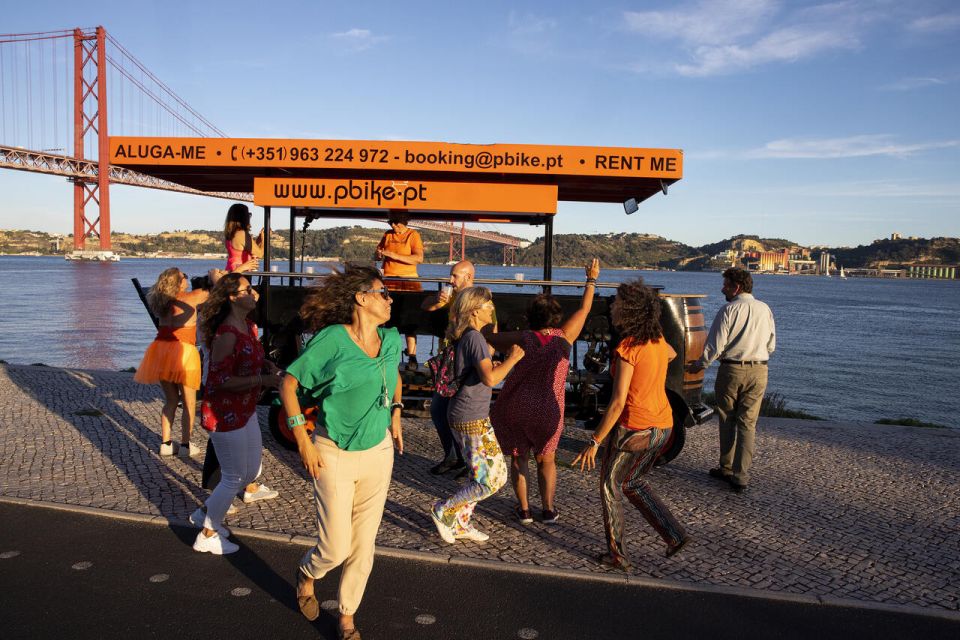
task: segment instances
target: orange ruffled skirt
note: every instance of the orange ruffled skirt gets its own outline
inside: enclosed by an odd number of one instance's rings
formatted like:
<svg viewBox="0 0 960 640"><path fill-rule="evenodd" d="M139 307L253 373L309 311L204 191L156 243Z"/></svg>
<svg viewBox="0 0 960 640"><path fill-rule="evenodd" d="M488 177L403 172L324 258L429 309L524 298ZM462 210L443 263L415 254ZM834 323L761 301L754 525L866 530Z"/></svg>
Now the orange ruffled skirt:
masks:
<svg viewBox="0 0 960 640"><path fill-rule="evenodd" d="M196 326L189 326L175 329L170 327L160 327L157 336L147 349L134 377L135 381L146 384L154 384L164 381L183 385L199 391L201 379L201 362L199 353L195 345L196 337Z"/></svg>

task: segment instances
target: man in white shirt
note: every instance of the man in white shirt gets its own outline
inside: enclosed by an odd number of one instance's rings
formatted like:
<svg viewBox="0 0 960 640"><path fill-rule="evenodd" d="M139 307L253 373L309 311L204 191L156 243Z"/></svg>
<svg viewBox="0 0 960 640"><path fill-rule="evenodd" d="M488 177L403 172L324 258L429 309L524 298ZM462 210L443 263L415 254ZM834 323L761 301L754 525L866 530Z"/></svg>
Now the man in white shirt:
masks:
<svg viewBox="0 0 960 640"><path fill-rule="evenodd" d="M700 372L718 358L720 363L715 384L715 389L719 426L720 459L718 467L710 470L711 476L728 482L735 493L742 493L749 483L751 466L755 445L755 429L768 381L768 359L775 349L775 323L770 307L752 296L753 281L749 271L737 268L730 268L723 272L723 286L721 290L728 302L718 312L711 326L701 358L686 367L692 373Z"/></svg>

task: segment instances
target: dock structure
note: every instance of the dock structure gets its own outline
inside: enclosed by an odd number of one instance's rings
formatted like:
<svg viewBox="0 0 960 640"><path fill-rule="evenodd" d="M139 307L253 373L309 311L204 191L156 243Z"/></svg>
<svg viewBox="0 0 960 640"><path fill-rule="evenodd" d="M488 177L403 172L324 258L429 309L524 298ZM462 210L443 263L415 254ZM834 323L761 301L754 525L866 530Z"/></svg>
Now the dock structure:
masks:
<svg viewBox="0 0 960 640"><path fill-rule="evenodd" d="M756 595L855 606L898 606L933 615L960 615L959 548L955 540L960 521L960 430L761 418L752 484L746 494L736 495L705 472L717 462L716 422L689 429L683 453L668 465L654 470L647 478L692 535L693 542L679 555L666 560L662 542L635 511L626 511L627 536L634 578L690 588L745 590ZM118 518L151 517L160 522L182 522L209 495L200 485L200 461L158 457L160 389L135 383L130 373L62 369L0 364L0 500L101 509ZM459 558L538 573L612 574L593 561L604 549L597 476L564 466L584 445L587 433L570 424L560 442L557 502L561 517L559 525L522 525L513 518L514 497L508 487L479 505L475 517L479 527L490 534L490 542L447 545L438 538L425 506L454 489L454 479L428 474L440 451L429 417L404 415L406 454L397 457L379 538L380 553L400 553L442 561ZM243 506L226 522L237 536L256 535L303 543L316 535L312 492L297 453L281 448L265 433L263 482L280 491L281 498ZM204 447L207 436L197 427L193 443ZM261 428L266 429L266 408L261 409ZM540 506L534 488L532 505Z"/></svg>

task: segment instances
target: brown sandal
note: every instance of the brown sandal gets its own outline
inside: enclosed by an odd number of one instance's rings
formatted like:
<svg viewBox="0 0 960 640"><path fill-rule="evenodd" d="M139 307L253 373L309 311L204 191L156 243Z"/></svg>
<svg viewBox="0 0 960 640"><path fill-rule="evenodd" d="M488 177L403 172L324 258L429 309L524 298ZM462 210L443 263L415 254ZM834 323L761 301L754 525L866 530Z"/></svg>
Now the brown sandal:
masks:
<svg viewBox="0 0 960 640"><path fill-rule="evenodd" d="M338 640L362 640L359 632L356 627L345 629L338 627Z"/></svg>
<svg viewBox="0 0 960 640"><path fill-rule="evenodd" d="M303 616L310 621L315 621L319 616L320 607L315 595L299 595L302 580L305 576L298 568L295 583L298 607Z"/></svg>

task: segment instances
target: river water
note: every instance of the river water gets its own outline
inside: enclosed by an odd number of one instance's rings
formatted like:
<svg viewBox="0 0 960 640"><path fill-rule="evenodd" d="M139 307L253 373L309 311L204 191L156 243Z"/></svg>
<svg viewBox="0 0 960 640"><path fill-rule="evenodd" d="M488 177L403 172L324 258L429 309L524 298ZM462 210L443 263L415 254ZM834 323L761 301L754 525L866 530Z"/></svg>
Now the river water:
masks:
<svg viewBox="0 0 960 640"><path fill-rule="evenodd" d="M908 417L959 428L960 282L952 281L772 276L755 276L754 294L772 307L777 323L777 350L770 362L770 391L785 397L788 407L835 420L870 421L885 417ZM113 370L136 366L155 331L129 280L135 277L148 287L163 269L177 265L190 275L200 275L211 267L223 267L222 261L148 259L125 259L118 263L67 262L61 258L2 256L0 260L0 359L19 364L42 363L54 366ZM604 270L600 280L617 283L641 275L650 284L662 285L667 292L708 294L703 304L708 325L723 302L719 273ZM512 278L517 272L532 280L542 274L538 267L481 267L477 277ZM554 269L554 279L582 280L583 269ZM421 277L447 274L448 266L421 265ZM707 389L711 389L716 365L707 374ZM313 263L318 274L330 269L330 265ZM429 350L429 340L421 340L420 351Z"/></svg>

